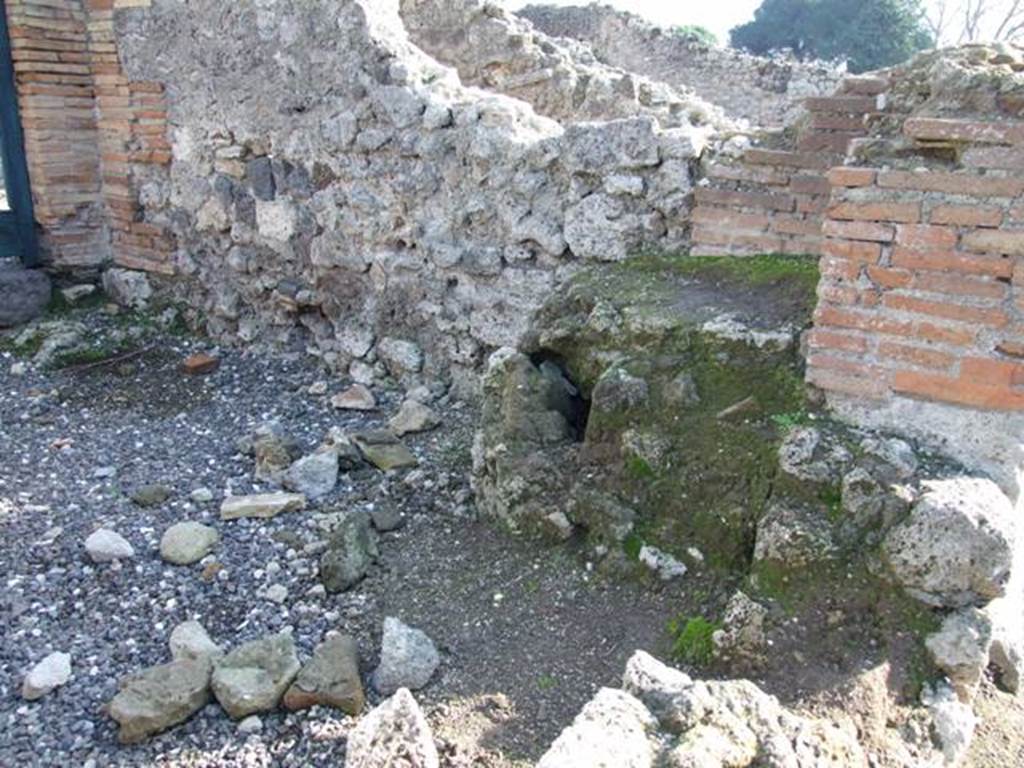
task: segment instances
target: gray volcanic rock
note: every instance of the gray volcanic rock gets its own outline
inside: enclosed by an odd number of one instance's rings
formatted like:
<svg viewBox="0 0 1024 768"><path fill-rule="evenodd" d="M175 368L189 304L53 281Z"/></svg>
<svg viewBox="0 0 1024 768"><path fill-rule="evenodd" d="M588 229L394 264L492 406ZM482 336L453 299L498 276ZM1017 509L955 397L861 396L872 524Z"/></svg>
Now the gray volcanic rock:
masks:
<svg viewBox="0 0 1024 768"><path fill-rule="evenodd" d="M0 261L0 328L10 327L26 323L43 313L49 303L51 296L51 283L49 277L40 270L25 269L15 262L4 259Z"/></svg>
<svg viewBox="0 0 1024 768"><path fill-rule="evenodd" d="M146 669L123 680L119 692L108 706L109 715L120 724L119 739L122 743L136 743L185 721L209 702L210 664L208 659L183 659Z"/></svg>

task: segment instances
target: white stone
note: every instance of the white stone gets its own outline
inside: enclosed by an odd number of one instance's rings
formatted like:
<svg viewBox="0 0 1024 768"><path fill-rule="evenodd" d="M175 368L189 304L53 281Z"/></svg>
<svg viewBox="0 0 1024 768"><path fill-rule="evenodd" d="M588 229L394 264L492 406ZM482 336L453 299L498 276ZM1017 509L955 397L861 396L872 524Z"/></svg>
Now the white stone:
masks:
<svg viewBox="0 0 1024 768"><path fill-rule="evenodd" d="M220 538L219 534L216 529L193 521L184 521L173 525L164 532L160 544L160 555L165 561L178 565L189 565L199 561L213 550Z"/></svg>
<svg viewBox="0 0 1024 768"><path fill-rule="evenodd" d="M92 561L96 563L102 563L122 559L128 559L134 557L135 552L130 543L119 534L111 530L101 528L91 534L85 541L85 548Z"/></svg>
<svg viewBox="0 0 1024 768"><path fill-rule="evenodd" d="M667 581L684 576L687 572L687 566L669 554L649 545L643 545L640 550L638 560L662 580Z"/></svg>
<svg viewBox="0 0 1024 768"><path fill-rule="evenodd" d="M41 698L64 684L70 679L72 670L70 654L61 652L53 652L36 664L25 677L23 681L21 694L24 699L31 701Z"/></svg>
<svg viewBox="0 0 1024 768"><path fill-rule="evenodd" d="M283 512L305 509L306 501L304 494L278 492L273 493L226 497L221 506L220 517L224 520L230 520L244 517L259 518L271 518Z"/></svg>
<svg viewBox="0 0 1024 768"><path fill-rule="evenodd" d="M257 228L261 236L273 241L286 242L296 233L298 218L297 211L292 201L285 199L269 201L256 200L256 209Z"/></svg>

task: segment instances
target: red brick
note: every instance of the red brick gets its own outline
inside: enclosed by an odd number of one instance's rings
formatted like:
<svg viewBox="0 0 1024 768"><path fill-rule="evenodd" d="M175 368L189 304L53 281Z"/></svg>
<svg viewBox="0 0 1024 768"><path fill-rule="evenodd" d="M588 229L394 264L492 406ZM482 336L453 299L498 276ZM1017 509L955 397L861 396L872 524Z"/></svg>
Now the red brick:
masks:
<svg viewBox="0 0 1024 768"><path fill-rule="evenodd" d="M220 365L220 359L216 357L203 353L198 353L189 356L182 362L182 368L184 372L192 375L200 375L215 372Z"/></svg>
<svg viewBox="0 0 1024 768"><path fill-rule="evenodd" d="M792 176L789 187L792 192L797 194L826 195L830 194L831 187L827 179L821 175L800 174Z"/></svg>
<svg viewBox="0 0 1024 768"><path fill-rule="evenodd" d="M997 256L987 256L967 254L956 251L921 251L898 247L893 250L892 261L894 266L910 269L924 269L957 272L967 274L989 275L995 277L1010 277L1014 266L1009 259Z"/></svg>
<svg viewBox="0 0 1024 768"><path fill-rule="evenodd" d="M824 255L853 261L865 264L874 264L878 262L881 256L881 245L872 242L852 241L829 239L822 245L822 251Z"/></svg>
<svg viewBox="0 0 1024 768"><path fill-rule="evenodd" d="M1024 256L1024 231L1000 230L978 230L965 234L963 238L963 246L965 250L982 253L995 253L1016 256Z"/></svg>
<svg viewBox="0 0 1024 768"><path fill-rule="evenodd" d="M838 114L818 113L811 116L810 126L814 129L849 131L858 131L863 134L866 125L864 115L848 115Z"/></svg>
<svg viewBox="0 0 1024 768"><path fill-rule="evenodd" d="M808 346L813 349L832 349L858 353L866 351L868 346L868 337L860 335L815 328L808 335Z"/></svg>
<svg viewBox="0 0 1024 768"><path fill-rule="evenodd" d="M706 203L714 205L733 206L756 208L772 211L790 211L794 209L795 201L791 196L780 194L745 192L698 187L694 194L698 203Z"/></svg>
<svg viewBox="0 0 1024 768"><path fill-rule="evenodd" d="M784 214L779 214L771 219L771 227L773 231L784 234L795 235L818 236L821 232L821 222L816 219Z"/></svg>
<svg viewBox="0 0 1024 768"><path fill-rule="evenodd" d="M829 170L827 178L832 187L863 187L872 185L875 181L877 173L875 169L838 166Z"/></svg>
<svg viewBox="0 0 1024 768"><path fill-rule="evenodd" d="M837 155L845 154L850 143L854 139L863 137L865 132L831 132L817 131L800 136L797 141L797 149L802 152L812 152L831 153Z"/></svg>
<svg viewBox="0 0 1024 768"><path fill-rule="evenodd" d="M828 211L829 216L834 219L845 220L873 221L912 223L920 222L920 203L892 202L845 202L832 206Z"/></svg>
<svg viewBox="0 0 1024 768"><path fill-rule="evenodd" d="M961 226L995 227L1000 225L1003 219L1004 213L1003 209L993 206L972 206L945 204L933 207L930 214L930 221L934 224L941 224Z"/></svg>
<svg viewBox="0 0 1024 768"><path fill-rule="evenodd" d="M1006 388L971 382L937 374L908 371L897 371L894 377L893 386L895 391L914 396L942 402L951 402L982 409L1003 410L1024 410L1024 394L1015 392Z"/></svg>
<svg viewBox="0 0 1024 768"><path fill-rule="evenodd" d="M1005 298L1009 289L1005 283L988 279L963 275L957 275L939 272L919 272L914 276L913 285L915 290L948 294L956 296L965 296L1001 300Z"/></svg>
<svg viewBox="0 0 1024 768"><path fill-rule="evenodd" d="M873 373L858 375L830 370L823 366L808 366L807 381L813 385L825 390L849 395L861 398L878 400L883 398L887 395L889 390L886 376Z"/></svg>
<svg viewBox="0 0 1024 768"><path fill-rule="evenodd" d="M883 297L883 305L888 308L901 311L935 316L962 322L976 323L991 327L997 328L1005 326L1008 321L1005 311L1000 308L989 308L934 301L908 296L891 293Z"/></svg>
<svg viewBox="0 0 1024 768"><path fill-rule="evenodd" d="M760 166L749 166L720 163L712 163L707 170L707 176L710 178L759 183L774 186L782 186L788 184L790 177L789 173L777 168Z"/></svg>
<svg viewBox="0 0 1024 768"><path fill-rule="evenodd" d="M917 339L956 346L967 346L973 344L977 337L977 330L972 330L960 328L952 328L948 326L940 326L922 322L915 325L912 332L912 336Z"/></svg>
<svg viewBox="0 0 1024 768"><path fill-rule="evenodd" d="M877 242L891 242L895 237L895 229L892 225L882 224L866 221L839 221L828 219L823 224L823 234L827 236L851 240L859 240Z"/></svg>
<svg viewBox="0 0 1024 768"><path fill-rule="evenodd" d="M946 227L923 225L898 225L896 229L896 244L917 249L948 249L955 248L958 238L956 230Z"/></svg>
<svg viewBox="0 0 1024 768"><path fill-rule="evenodd" d="M902 336L910 335L913 329L913 324L907 321L893 319L877 313L846 309L820 304L815 314L815 323L820 326L830 326Z"/></svg>
<svg viewBox="0 0 1024 768"><path fill-rule="evenodd" d="M957 357L948 353L937 350L886 341L881 341L878 346L878 355L883 358L908 363L920 367L942 370L949 370L957 362Z"/></svg>
<svg viewBox="0 0 1024 768"><path fill-rule="evenodd" d="M891 86L888 79L879 77L859 76L852 76L844 79L841 88L842 92L846 93L869 96L875 96L884 92Z"/></svg>
<svg viewBox="0 0 1024 768"><path fill-rule="evenodd" d="M736 228L743 231L761 232L767 229L771 220L767 215L746 213L723 208L700 206L693 211L692 220L695 224L704 224L719 225Z"/></svg>
<svg viewBox="0 0 1024 768"><path fill-rule="evenodd" d="M1017 387L1024 385L1024 363L975 357L965 359L961 362L960 373L962 379L996 386Z"/></svg>
<svg viewBox="0 0 1024 768"><path fill-rule="evenodd" d="M749 149L744 154L744 160L749 163L760 165L783 166L798 168L816 169L825 170L831 163L828 158L819 153L797 152L791 152L779 150Z"/></svg>
<svg viewBox="0 0 1024 768"><path fill-rule="evenodd" d="M1024 180L979 175L975 173L915 172L901 171L883 171L878 174L877 184L883 188L929 192L934 192L981 197L1015 197L1024 192Z"/></svg>
<svg viewBox="0 0 1024 768"><path fill-rule="evenodd" d="M831 97L815 97L806 99L804 103L806 109L811 112L871 113L880 110L881 103L878 97L866 96L833 96Z"/></svg>
<svg viewBox="0 0 1024 768"><path fill-rule="evenodd" d="M877 266L869 266L867 269L867 275L870 280L881 288L890 289L895 289L907 287L911 282L913 278L913 273L905 270L895 269Z"/></svg>
<svg viewBox="0 0 1024 768"><path fill-rule="evenodd" d="M948 141L970 143L1011 144L1024 142L1024 124L1010 121L1000 122L982 122L933 118L911 118L904 122L904 134L915 139L930 141Z"/></svg>

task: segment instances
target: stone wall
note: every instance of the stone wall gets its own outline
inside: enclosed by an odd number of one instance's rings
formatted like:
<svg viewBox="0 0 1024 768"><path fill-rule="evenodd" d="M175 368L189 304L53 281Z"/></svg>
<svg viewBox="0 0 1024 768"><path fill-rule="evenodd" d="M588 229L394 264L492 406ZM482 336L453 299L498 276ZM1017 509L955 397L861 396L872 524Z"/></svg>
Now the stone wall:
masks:
<svg viewBox="0 0 1024 768"><path fill-rule="evenodd" d="M691 89L704 99L723 108L728 116L745 119L755 126L769 127L790 124L801 112L801 104L806 98L831 94L840 83L844 71L823 62L803 63L779 57L761 58L730 49L713 47L653 25L638 16L595 3L584 5L573 7L531 6L516 12L540 30L552 36L564 37L588 43L599 60L613 66L683 88Z"/></svg>
<svg viewBox="0 0 1024 768"><path fill-rule="evenodd" d="M674 86L601 63L587 46L573 40L552 38L489 0L401 0L402 19L412 41L437 60L456 68L463 83L515 97L531 104L537 112L564 123L649 115L662 126L701 125L722 129L731 127L722 110L694 93L685 83L676 82Z"/></svg>
<svg viewBox="0 0 1024 768"><path fill-rule="evenodd" d="M399 338L425 350L427 376L476 370L488 350L518 341L528 316L563 273L585 260L619 260L641 248L683 248L686 243L693 162L700 149L700 131L688 125L664 129L651 116L564 126L538 115L524 102L462 86L456 74L408 43L396 2L325 0L263 4L155 0L150 8L119 11L114 15L121 61L130 82L161 83L166 89L173 159L166 182L155 175L142 190L146 202L138 218L149 227L166 228L177 237L175 290L202 313L209 331L224 338L301 343L338 368L366 381L387 371L378 341Z"/></svg>
<svg viewBox="0 0 1024 768"><path fill-rule="evenodd" d="M832 96L811 98L788 128L739 134L697 96L603 65L579 44L552 39L483 0L334 0L222 3L206 0L71 0L58 3L8 3L33 187L51 265L61 268L114 263L177 277L166 286L215 338L299 344L360 381L450 379L472 388L488 352L520 341L530 315L559 282L587 261L618 261L649 250L742 255L768 251L820 255L823 275L808 375L850 419L926 436L972 467L991 470L1015 490L1024 459L1019 421L1022 407L1020 266L1021 148L1024 58L1018 49L967 48L924 56L894 71L846 80Z"/></svg>

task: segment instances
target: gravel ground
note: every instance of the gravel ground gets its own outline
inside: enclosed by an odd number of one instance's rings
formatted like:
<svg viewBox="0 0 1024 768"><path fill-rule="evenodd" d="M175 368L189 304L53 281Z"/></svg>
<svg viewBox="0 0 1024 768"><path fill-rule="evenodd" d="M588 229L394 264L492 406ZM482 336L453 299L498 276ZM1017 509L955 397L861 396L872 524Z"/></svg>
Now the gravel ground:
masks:
<svg viewBox="0 0 1024 768"><path fill-rule="evenodd" d="M382 619L390 614L427 631L442 650L443 665L428 688L418 694L442 743L446 765L502 766L531 764L600 685L616 685L634 648L658 649L667 617L681 609L680 595L651 585L600 579L570 549L539 549L475 519L466 479L474 414L468 406L441 400L442 428L406 441L421 460L420 470L388 475L369 469L343 474L334 493L305 512L285 513L270 521L220 521L217 512L223 495L270 490L253 481L253 460L236 452L236 441L264 421L278 419L307 451L319 444L330 427L380 426L398 408L399 392L377 392L381 410L366 415L335 411L328 401L346 382L330 380L309 356L221 349L222 366L210 376L192 377L179 372L184 355L206 347L198 340L171 335L93 310L80 317L96 340L125 336L147 352L116 364L62 371L18 370L16 357L0 352L0 561L5 585L0 600L0 765L65 766L164 765L341 765L351 718L326 708L264 716L261 734L243 735L216 704L211 704L184 725L138 746L122 747L103 708L115 693L120 677L170 658L166 640L177 623L197 618L224 647L291 627L303 661L329 629L357 636L365 675L376 665ZM407 524L383 536L381 560L362 584L340 596L317 595L316 556L302 550L316 541L315 511L370 504L397 504ZM222 539L214 555L196 566L176 567L161 561L157 548L164 529L185 519L216 526ZM49 652L70 652L74 675L66 685L33 704L18 695L23 674ZM136 548L134 560L93 566L83 548L84 539L100 525L117 530ZM174 494L158 507L140 507L128 497L132 489L151 482L168 485ZM289 599L281 606L259 596L271 583L287 586ZM213 502L193 503L189 493L200 486L213 490ZM310 395L310 384L328 380L327 394Z"/></svg>
<svg viewBox="0 0 1024 768"><path fill-rule="evenodd" d="M182 725L139 746L122 746L104 709L124 675L169 660L168 635L179 622L198 618L224 648L290 628L303 662L329 629L357 637L364 680L377 664L383 618L391 615L426 631L441 649L442 665L427 688L416 693L434 729L446 768L520 768L531 765L601 685L618 686L626 660L638 648L667 658L666 621L671 616L715 613L732 590L694 574L672 584L600 576L574 544L548 548L517 539L476 517L467 481L475 412L466 404L440 400L441 428L405 440L421 461L418 470L385 474L369 468L342 474L335 492L306 509L265 521L219 521L218 510L224 495L272 490L253 481L253 459L238 452L236 442L259 425L275 419L310 452L334 426L349 430L382 426L400 404L401 392L377 390L380 410L370 413L337 412L329 400L348 383L331 379L309 355L208 347L200 340L163 331L150 318L112 317L96 308L73 314L99 350L140 351L116 362L54 371L22 366L0 334L0 568L4 576L0 612L0 766L342 766L346 735L357 720L330 708L264 715L262 732L243 735L215 702ZM781 642L772 663L756 681L788 704L826 717L838 710L854 715L857 702L842 702L842 683L852 669L868 668L858 653L839 659L841 641L791 629L792 659ZM370 505L392 505L403 514L404 527L381 535L381 556L367 578L347 594L324 596L318 588L316 513ZM983 723L967 763L972 768L1024 764L1020 733L1024 703L985 683L977 707ZM184 519L214 525L222 539L214 554L195 566L175 567L162 561L157 550L163 531ZM23 674L51 651L70 652L74 674L68 684L31 704L19 697ZM100 525L116 530L134 545L136 556L120 564L93 565L84 552L83 540ZM195 351L216 352L223 362L213 375L193 377L180 372L182 358ZM155 482L174 490L165 504L142 508L130 499L132 489ZM261 596L271 584L287 587L288 599L281 606ZM212 490L213 501L196 504L189 496L198 487ZM870 720L876 703L868 702L862 716ZM366 686L371 707L380 699Z"/></svg>

